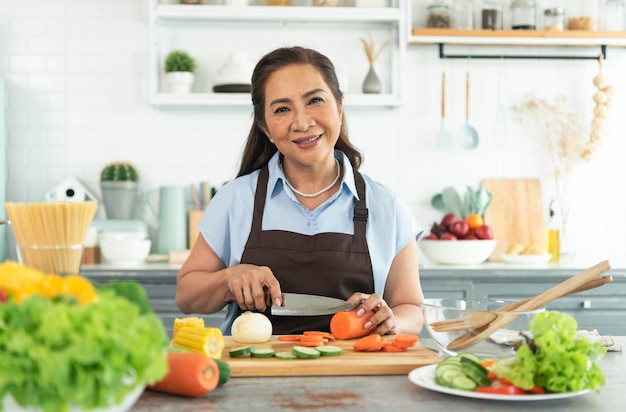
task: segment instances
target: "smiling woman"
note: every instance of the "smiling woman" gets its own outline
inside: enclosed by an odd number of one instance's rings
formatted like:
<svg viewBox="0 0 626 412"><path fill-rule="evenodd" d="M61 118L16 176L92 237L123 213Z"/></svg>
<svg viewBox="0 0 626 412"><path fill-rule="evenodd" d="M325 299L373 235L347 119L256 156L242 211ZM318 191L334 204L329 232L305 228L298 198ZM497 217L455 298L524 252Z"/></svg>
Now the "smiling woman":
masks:
<svg viewBox="0 0 626 412"><path fill-rule="evenodd" d="M209 205L199 225L200 234L189 257L178 273L176 302L184 313L214 313L229 305L222 332L229 335L235 318L247 311L265 312L272 324L274 334L283 335L301 333L307 330L330 331L331 315L299 316L271 313L268 306L283 306L283 293L313 294L347 300L355 308L355 316L363 321L362 334L420 333L423 322L419 304L423 297L419 279L416 240L422 231L406 205L387 188L358 171L363 157L350 141L344 117L343 98L332 61L317 51L300 47L289 47L271 51L257 63L252 76L251 89L254 117L242 158L238 177L220 189Z"/></svg>

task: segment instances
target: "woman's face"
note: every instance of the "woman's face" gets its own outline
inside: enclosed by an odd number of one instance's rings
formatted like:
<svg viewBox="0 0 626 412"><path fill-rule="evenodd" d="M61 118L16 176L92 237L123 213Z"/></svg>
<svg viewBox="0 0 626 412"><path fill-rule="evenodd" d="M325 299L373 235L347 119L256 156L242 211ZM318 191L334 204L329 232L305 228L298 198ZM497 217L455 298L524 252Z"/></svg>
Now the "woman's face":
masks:
<svg viewBox="0 0 626 412"><path fill-rule="evenodd" d="M306 166L312 166L326 159L330 159L339 136L341 126L342 108L335 99L320 73L315 67L308 65L289 65L277 71L268 78L265 91L265 111L266 133L287 160Z"/></svg>

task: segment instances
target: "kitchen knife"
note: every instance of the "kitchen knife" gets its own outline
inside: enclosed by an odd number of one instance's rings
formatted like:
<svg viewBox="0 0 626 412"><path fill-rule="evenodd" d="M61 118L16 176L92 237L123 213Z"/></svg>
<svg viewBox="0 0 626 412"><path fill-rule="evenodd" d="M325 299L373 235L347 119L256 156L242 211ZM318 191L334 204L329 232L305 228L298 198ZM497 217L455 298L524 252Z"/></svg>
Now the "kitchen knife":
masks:
<svg viewBox="0 0 626 412"><path fill-rule="evenodd" d="M284 293L283 298L284 306L271 305L271 314L277 316L312 316L333 314L337 312L352 308L353 305L344 300L330 297L291 293Z"/></svg>

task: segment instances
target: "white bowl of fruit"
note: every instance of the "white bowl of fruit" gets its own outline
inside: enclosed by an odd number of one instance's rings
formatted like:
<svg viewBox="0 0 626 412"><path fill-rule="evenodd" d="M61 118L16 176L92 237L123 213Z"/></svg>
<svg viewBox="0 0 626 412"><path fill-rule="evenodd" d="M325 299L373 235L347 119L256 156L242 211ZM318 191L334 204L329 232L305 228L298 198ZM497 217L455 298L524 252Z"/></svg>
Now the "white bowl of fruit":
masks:
<svg viewBox="0 0 626 412"><path fill-rule="evenodd" d="M464 218L452 213L447 213L439 223L434 223L429 234L423 238L418 243L422 251L428 258L436 263L454 265L479 264L488 259L495 249L497 242L494 238L493 230L489 226L484 224L482 217L476 214L471 214Z"/></svg>

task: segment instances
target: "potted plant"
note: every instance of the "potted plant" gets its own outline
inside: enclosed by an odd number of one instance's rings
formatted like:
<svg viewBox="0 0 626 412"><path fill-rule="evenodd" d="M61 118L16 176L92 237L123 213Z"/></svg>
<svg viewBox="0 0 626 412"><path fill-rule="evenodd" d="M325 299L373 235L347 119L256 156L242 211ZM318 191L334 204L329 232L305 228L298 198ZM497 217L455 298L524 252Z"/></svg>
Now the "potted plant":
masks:
<svg viewBox="0 0 626 412"><path fill-rule="evenodd" d="M182 94L186 94L190 92L194 79L194 73L196 66L196 61L187 52L179 50L174 50L168 54L165 60L165 65L166 79L170 93Z"/></svg>
<svg viewBox="0 0 626 412"><path fill-rule="evenodd" d="M139 175L135 167L130 163L121 161L117 161L106 165L101 172L100 181L100 186L107 217L110 219L127 219L132 217L137 200Z"/></svg>

